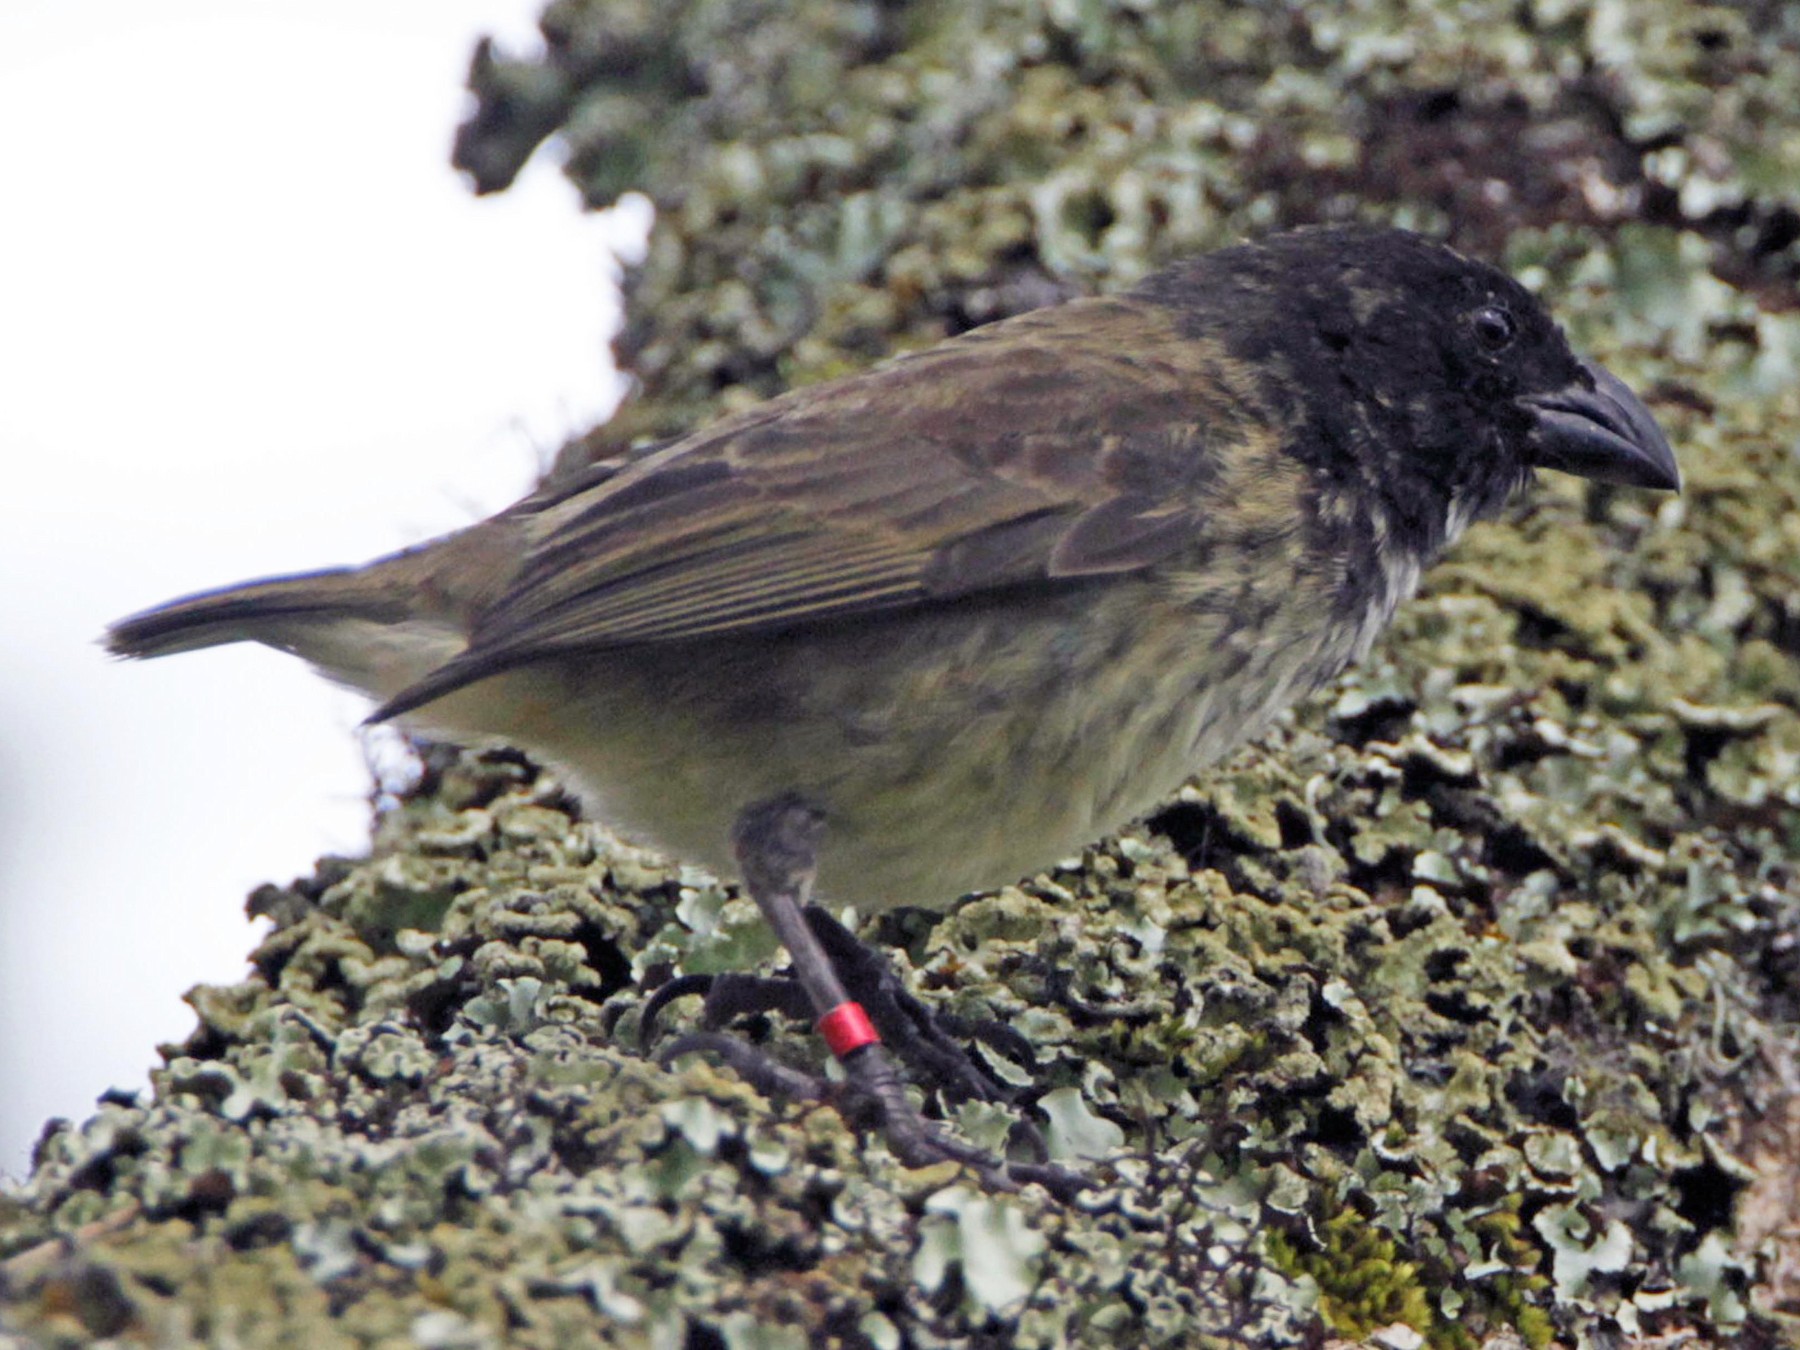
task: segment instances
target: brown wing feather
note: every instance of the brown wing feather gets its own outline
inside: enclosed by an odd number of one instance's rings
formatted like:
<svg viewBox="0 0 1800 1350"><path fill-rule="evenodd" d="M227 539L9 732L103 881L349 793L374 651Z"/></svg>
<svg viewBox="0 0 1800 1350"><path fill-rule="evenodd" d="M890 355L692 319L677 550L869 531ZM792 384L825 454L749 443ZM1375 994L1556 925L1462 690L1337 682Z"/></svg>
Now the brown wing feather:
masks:
<svg viewBox="0 0 1800 1350"><path fill-rule="evenodd" d="M798 624L936 602L1008 585L1143 569L1161 560L1204 530L1203 491L1233 439L1267 423L1230 391L1204 343L1177 334L1156 308L1097 299L1019 316L850 380L796 392L668 447L536 509L528 523L526 556L509 589L476 621L466 653L382 707L379 718L418 706L469 682L533 659L579 649L775 630Z"/></svg>

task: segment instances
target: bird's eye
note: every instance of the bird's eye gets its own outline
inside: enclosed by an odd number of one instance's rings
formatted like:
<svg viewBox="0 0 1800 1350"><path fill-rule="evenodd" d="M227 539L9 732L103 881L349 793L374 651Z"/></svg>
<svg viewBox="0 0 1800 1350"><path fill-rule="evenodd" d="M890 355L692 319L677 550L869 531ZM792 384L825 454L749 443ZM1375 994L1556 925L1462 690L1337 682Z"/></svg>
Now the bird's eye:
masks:
<svg viewBox="0 0 1800 1350"><path fill-rule="evenodd" d="M1474 332L1479 342L1490 351L1499 351L1510 345L1516 334L1516 323L1511 313L1499 305L1487 305L1475 311L1471 319Z"/></svg>

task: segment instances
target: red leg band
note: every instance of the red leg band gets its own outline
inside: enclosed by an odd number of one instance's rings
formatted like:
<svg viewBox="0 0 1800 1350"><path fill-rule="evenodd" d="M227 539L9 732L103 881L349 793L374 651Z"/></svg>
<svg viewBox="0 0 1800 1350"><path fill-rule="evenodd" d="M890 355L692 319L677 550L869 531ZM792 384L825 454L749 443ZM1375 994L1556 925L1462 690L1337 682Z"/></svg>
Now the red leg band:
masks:
<svg viewBox="0 0 1800 1350"><path fill-rule="evenodd" d="M871 1044L879 1043L880 1039L863 1007L854 1001L846 1001L833 1008L818 1020L817 1027L833 1054L840 1060L852 1052Z"/></svg>

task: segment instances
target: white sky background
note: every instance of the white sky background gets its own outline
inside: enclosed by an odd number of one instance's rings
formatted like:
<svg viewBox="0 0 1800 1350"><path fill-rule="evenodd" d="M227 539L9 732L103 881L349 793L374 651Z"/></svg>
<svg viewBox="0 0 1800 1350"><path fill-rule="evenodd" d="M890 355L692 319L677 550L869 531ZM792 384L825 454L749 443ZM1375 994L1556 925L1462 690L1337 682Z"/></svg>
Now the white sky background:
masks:
<svg viewBox="0 0 1800 1350"><path fill-rule="evenodd" d="M247 890L308 872L316 854L366 845L368 776L356 727L367 705L318 681L298 661L237 647L130 666L109 660L94 642L108 621L181 593L265 574L361 560L477 519L520 495L561 440L609 410L617 391L604 346L617 312L609 240L629 249L647 211L612 220L581 214L573 190L542 155L508 193L477 201L447 164L470 50L483 31L517 49L533 40L536 0L7 0L0 4L0 770L0 1175L23 1176L30 1145L48 1116L86 1117L103 1089L142 1086L158 1041L181 1039L195 1023L179 995L196 982L235 982L262 929L241 912Z"/></svg>

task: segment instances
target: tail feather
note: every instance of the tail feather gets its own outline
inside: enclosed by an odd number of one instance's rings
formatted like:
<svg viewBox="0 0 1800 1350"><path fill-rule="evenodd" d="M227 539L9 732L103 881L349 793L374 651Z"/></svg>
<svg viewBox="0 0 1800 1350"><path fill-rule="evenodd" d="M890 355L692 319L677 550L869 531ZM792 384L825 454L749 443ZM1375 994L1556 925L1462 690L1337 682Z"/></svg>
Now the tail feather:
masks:
<svg viewBox="0 0 1800 1350"><path fill-rule="evenodd" d="M408 617L403 599L366 586L364 576L353 569L332 569L235 585L188 596L123 619L108 629L104 644L115 656L150 658L240 641L259 641L287 649L293 644L285 636L297 626L329 619L362 618L376 622L399 622Z"/></svg>
<svg viewBox="0 0 1800 1350"><path fill-rule="evenodd" d="M450 613L425 599L405 565L333 570L247 583L183 598L120 621L106 633L106 647L116 655L150 658L249 640L305 659L329 679L382 701L463 652L467 637Z"/></svg>
<svg viewBox="0 0 1800 1350"><path fill-rule="evenodd" d="M338 568L248 582L181 598L119 621L108 630L104 643L114 655L151 658L242 641L256 642L304 658L330 679L386 700L464 652L471 625L506 587L518 554L518 519L509 512L494 519L355 568Z"/></svg>

